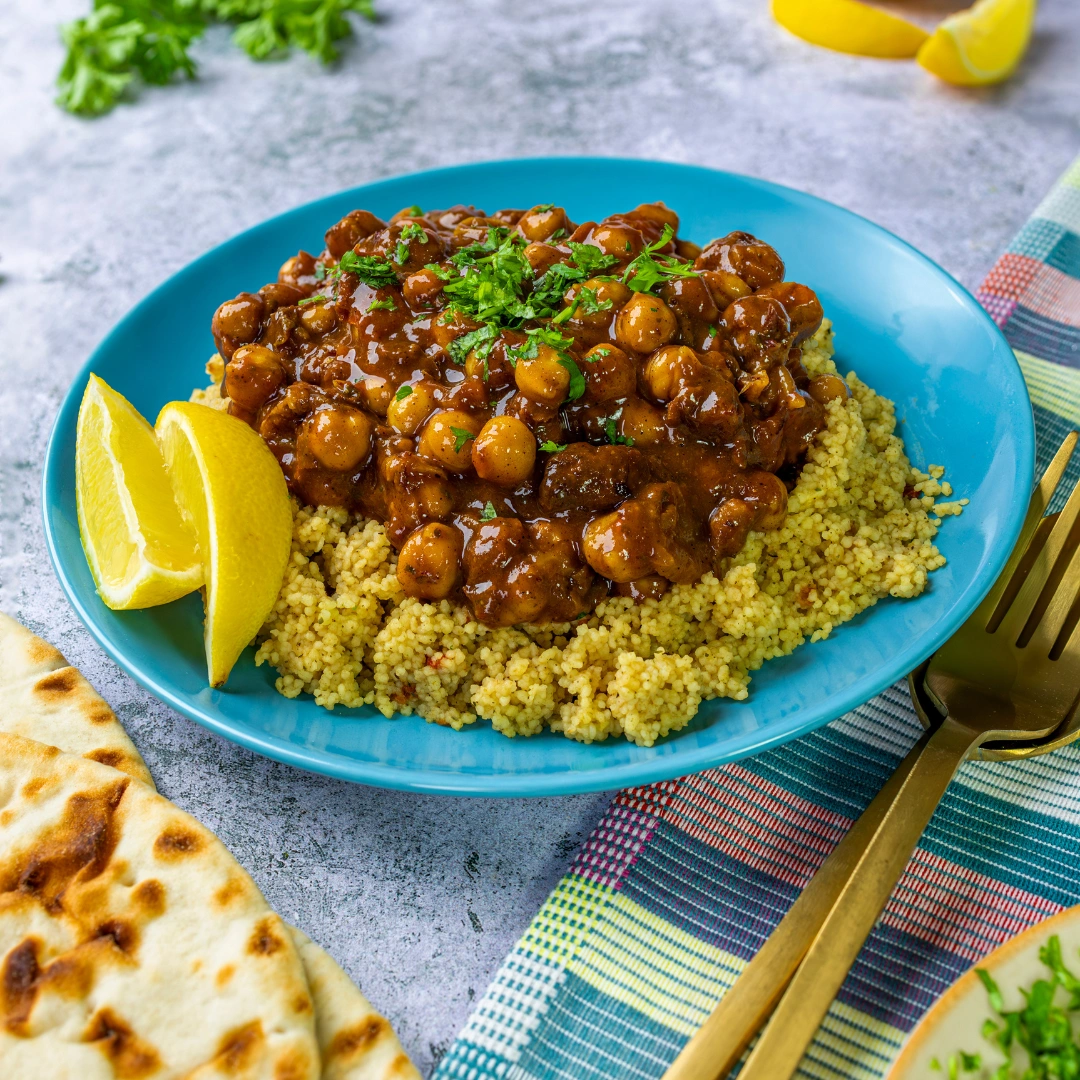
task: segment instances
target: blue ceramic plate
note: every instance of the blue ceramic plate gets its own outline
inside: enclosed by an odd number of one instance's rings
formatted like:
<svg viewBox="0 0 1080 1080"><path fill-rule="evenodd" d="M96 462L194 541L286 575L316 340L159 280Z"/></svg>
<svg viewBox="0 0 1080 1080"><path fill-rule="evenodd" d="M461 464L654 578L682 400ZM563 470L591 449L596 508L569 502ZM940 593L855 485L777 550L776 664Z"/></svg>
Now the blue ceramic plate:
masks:
<svg viewBox="0 0 1080 1080"><path fill-rule="evenodd" d="M144 299L104 340L75 381L61 409L48 449L43 481L47 545L61 584L84 623L115 661L154 695L208 728L270 757L323 773L385 787L464 795L549 795L608 789L670 778L746 756L819 727L883 690L936 648L972 611L1001 568L1019 530L1033 475L1033 422L1024 383L1008 344L972 297L941 269L891 234L827 202L759 180L690 166L633 160L567 158L492 162L438 170L377 182L300 207L249 230L198 259ZM508 740L481 722L460 733L409 716L387 720L373 709L324 711L309 699L287 700L273 690L274 671L255 667L249 649L222 692L206 687L198 595L158 609L112 613L98 599L81 549L75 509L74 454L77 411L89 371L95 371L152 419L166 400L188 398L213 350L209 320L219 301L273 279L282 260L301 248L319 252L325 228L356 207L385 217L412 203L431 208L463 202L490 209L556 201L579 222L659 198L681 214L681 235L702 243L735 229L750 230L778 248L792 278L813 286L835 325L839 360L897 403L908 455L918 465L944 464L958 496L970 497L970 509L942 529L939 543L948 560L924 595L912 601L886 600L820 642L768 664L753 680L748 702L708 701L690 727L647 750L617 740L585 747L554 734Z"/></svg>

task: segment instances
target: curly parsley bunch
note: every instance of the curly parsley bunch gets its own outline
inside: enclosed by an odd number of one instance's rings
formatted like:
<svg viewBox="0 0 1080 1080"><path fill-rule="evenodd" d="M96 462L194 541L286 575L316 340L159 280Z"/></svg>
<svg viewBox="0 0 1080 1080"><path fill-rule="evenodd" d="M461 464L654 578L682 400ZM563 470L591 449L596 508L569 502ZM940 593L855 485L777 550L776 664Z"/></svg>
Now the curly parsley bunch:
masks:
<svg viewBox="0 0 1080 1080"><path fill-rule="evenodd" d="M111 110L127 87L137 80L154 85L167 85L178 74L193 78L197 69L188 52L188 46L202 34L210 20L235 24L233 41L257 61L286 54L294 45L327 64L338 58L335 42L353 33L347 12L374 19L372 0L94 0L91 14L61 27L61 37L68 51L58 77L58 105L79 115L98 115Z"/></svg>

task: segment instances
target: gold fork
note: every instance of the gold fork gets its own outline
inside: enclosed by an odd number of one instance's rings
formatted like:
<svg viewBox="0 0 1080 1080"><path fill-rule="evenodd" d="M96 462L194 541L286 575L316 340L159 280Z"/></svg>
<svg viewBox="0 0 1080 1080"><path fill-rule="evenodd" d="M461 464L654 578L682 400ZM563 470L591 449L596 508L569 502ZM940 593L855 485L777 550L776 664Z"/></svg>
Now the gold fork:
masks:
<svg viewBox="0 0 1080 1080"><path fill-rule="evenodd" d="M1074 490L1063 512L1052 519L1043 518L1078 440L1075 431L1065 440L1034 492L1017 545L993 588L964 626L924 667L928 695L944 718L920 739L900 767L834 851L716 1009L665 1074L665 1080L713 1080L726 1075L779 1000L775 1016L740 1073L741 1080L778 1080L793 1073L960 763L989 740L1002 747L979 756L1021 757L1056 747L1080 735L1080 725L1066 723L1080 685L1080 642L1070 643L1080 607L1075 601L1080 583L1080 559L1073 534L1080 512L1080 485ZM931 713L916 697L917 710L925 721Z"/></svg>

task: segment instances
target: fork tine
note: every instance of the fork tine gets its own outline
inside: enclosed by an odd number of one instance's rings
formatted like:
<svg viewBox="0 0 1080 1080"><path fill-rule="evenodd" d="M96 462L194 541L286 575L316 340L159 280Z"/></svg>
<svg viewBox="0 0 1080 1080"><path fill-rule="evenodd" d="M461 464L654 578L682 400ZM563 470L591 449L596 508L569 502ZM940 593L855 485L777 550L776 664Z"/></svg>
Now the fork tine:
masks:
<svg viewBox="0 0 1080 1080"><path fill-rule="evenodd" d="M979 619L988 623L987 628L992 632L1006 611L996 612L998 605L1008 592L1015 594L1022 583L1022 577L1013 584L1012 579L1023 560L1067 467L1076 446L1080 433L1074 430L1067 435L1044 472L1033 492L1017 542L1005 566L991 589L980 605L978 612ZM1010 583L1014 585L1013 590L1009 590Z"/></svg>
<svg viewBox="0 0 1080 1080"><path fill-rule="evenodd" d="M1066 504L1049 534L1042 549L1038 554L1019 591L1000 623L999 631L1010 641L1017 641L1031 616L1036 612L1038 601L1058 561L1068 545L1070 535L1080 515L1080 482L1073 489Z"/></svg>
<svg viewBox="0 0 1080 1080"><path fill-rule="evenodd" d="M1071 554L1064 575L1061 579L1025 648L1033 650L1036 655L1045 656L1051 653L1059 636L1064 628L1075 603L1080 586L1080 545Z"/></svg>

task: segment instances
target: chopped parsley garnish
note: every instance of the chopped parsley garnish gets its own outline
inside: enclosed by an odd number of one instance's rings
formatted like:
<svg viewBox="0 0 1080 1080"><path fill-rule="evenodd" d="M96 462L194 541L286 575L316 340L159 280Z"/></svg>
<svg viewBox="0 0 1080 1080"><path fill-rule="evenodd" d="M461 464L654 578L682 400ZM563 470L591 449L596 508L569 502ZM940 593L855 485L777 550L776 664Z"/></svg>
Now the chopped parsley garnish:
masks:
<svg viewBox="0 0 1080 1080"><path fill-rule="evenodd" d="M541 204L534 207L532 212L543 213L549 212L555 208L554 204L548 203L550 204Z"/></svg>
<svg viewBox="0 0 1080 1080"><path fill-rule="evenodd" d="M396 305L391 297L386 298L375 300L370 303L367 310L371 312L383 310L388 311L397 311Z"/></svg>
<svg viewBox="0 0 1080 1080"><path fill-rule="evenodd" d="M413 392L413 386L406 384L399 387L394 396L396 401L402 401Z"/></svg>
<svg viewBox="0 0 1080 1080"><path fill-rule="evenodd" d="M491 501L487 501L479 517L482 522L486 522L491 520L498 516L496 511Z"/></svg>
<svg viewBox="0 0 1080 1080"><path fill-rule="evenodd" d="M404 226L394 250L393 261L399 265L405 263L409 257L410 250L409 245L412 240L418 240L424 244L429 240L428 235L421 225L415 222L410 222Z"/></svg>
<svg viewBox="0 0 1080 1080"><path fill-rule="evenodd" d="M475 349L478 357L484 360L486 365L492 346L498 335L498 329L493 325L487 324L477 329L466 333L451 341L448 346L448 352L452 361L457 364L464 364L469 353Z"/></svg>
<svg viewBox="0 0 1080 1080"><path fill-rule="evenodd" d="M451 431L455 437L455 442L454 449L455 453L460 453L467 442L475 439L475 434L469 430L456 427L451 427Z"/></svg>
<svg viewBox="0 0 1080 1080"><path fill-rule="evenodd" d="M1080 1048L1072 1027L1072 1014L1080 1010L1080 979L1065 966L1062 956L1060 938L1054 934L1039 951L1039 958L1049 971L1049 978L1036 980L1030 988L1020 990L1024 1000L1023 1008L1007 1010L999 987L988 971L976 967L976 973L986 989L989 1005L998 1018L985 1020L982 1030L983 1037L996 1046L1006 1060L993 1074L994 1080L1063 1080L1070 1077L1080 1077ZM945 1069L949 1080L978 1071L983 1067L980 1054L960 1052L949 1057ZM1023 1072L1012 1056L1017 1045L1026 1052L1027 1064ZM1062 1003L1055 1003L1059 988L1065 992L1067 999ZM941 1062L935 1060L930 1067L936 1071L943 1071Z"/></svg>
<svg viewBox="0 0 1080 1080"><path fill-rule="evenodd" d="M635 444L632 437L624 436L617 432L616 421L616 417L606 419L604 427L605 434L609 443L613 445L625 445L631 447Z"/></svg>
<svg viewBox="0 0 1080 1080"><path fill-rule="evenodd" d="M540 448L543 452L552 453L556 453L565 450L569 444L558 444L551 440L546 440L540 444Z"/></svg>
<svg viewBox="0 0 1080 1080"><path fill-rule="evenodd" d="M706 342L709 342L718 335L719 332L717 327L711 324L706 334Z"/></svg>
<svg viewBox="0 0 1080 1080"><path fill-rule="evenodd" d="M595 290L582 285L575 294L571 304L558 313L552 320L555 325L564 323L574 316L580 306L586 316L611 309L613 305L611 299L603 300L599 299Z"/></svg>
<svg viewBox="0 0 1080 1080"><path fill-rule="evenodd" d="M298 301L297 306L303 306L316 303L326 302L329 298L323 294L317 294Z"/></svg>
<svg viewBox="0 0 1080 1080"><path fill-rule="evenodd" d="M689 262L680 261L668 255L653 254L668 244L674 234L670 225L665 224L661 237L652 244L646 246L643 251L628 264L621 279L624 284L634 291L650 293L658 286L678 277L699 277Z"/></svg>
<svg viewBox="0 0 1080 1080"><path fill-rule="evenodd" d="M339 277L343 273L350 273L356 275L362 283L372 288L388 287L397 283L397 274L393 267L387 260L374 256L360 256L351 250L342 255L337 267L328 271L328 277Z"/></svg>
<svg viewBox="0 0 1080 1080"><path fill-rule="evenodd" d="M405 209L410 217L417 217L422 216L423 212L419 205L415 204Z"/></svg>

